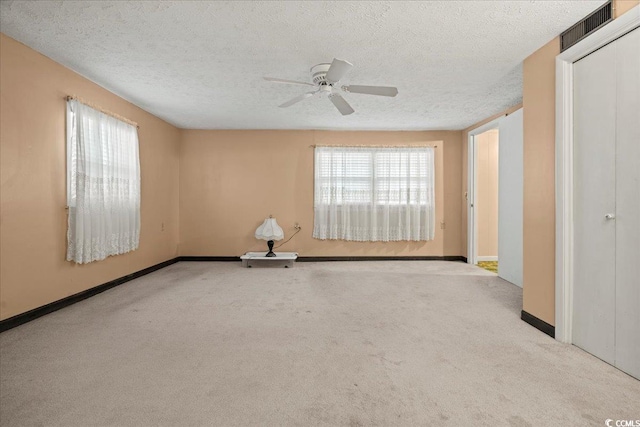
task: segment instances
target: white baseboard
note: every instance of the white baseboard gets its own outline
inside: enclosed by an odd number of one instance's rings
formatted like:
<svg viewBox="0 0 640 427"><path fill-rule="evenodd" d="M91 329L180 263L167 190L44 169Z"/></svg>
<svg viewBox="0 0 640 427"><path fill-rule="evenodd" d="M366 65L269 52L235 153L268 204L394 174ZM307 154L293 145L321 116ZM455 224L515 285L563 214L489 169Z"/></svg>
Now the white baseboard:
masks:
<svg viewBox="0 0 640 427"><path fill-rule="evenodd" d="M478 262L487 261L498 261L498 256L478 256L477 259Z"/></svg>

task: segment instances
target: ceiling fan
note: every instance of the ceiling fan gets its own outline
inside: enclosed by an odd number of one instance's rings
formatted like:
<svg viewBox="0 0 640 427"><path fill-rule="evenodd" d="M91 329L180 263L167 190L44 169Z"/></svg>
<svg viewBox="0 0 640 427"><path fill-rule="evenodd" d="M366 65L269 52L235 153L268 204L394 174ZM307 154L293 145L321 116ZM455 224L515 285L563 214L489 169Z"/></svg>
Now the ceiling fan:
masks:
<svg viewBox="0 0 640 427"><path fill-rule="evenodd" d="M340 94L340 90L350 93L366 94L373 95L393 97L397 95L398 91L396 87L356 85L342 86L338 87L337 84L354 65L346 61L334 58L332 63L323 63L313 66L310 71L311 75L312 83L268 77L264 77L265 80L278 83L305 85L313 87L316 89L298 96L278 106L285 108L318 94L322 95L326 95L343 116L351 114L355 111Z"/></svg>

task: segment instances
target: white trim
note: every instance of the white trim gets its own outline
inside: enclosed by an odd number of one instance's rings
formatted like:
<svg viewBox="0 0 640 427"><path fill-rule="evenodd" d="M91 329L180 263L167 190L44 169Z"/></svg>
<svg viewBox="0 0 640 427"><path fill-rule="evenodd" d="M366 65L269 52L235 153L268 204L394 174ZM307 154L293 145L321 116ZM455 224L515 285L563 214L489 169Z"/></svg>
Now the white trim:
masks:
<svg viewBox="0 0 640 427"><path fill-rule="evenodd" d="M627 33L640 26L640 4L560 54L556 58L556 154L555 158L556 228L555 315L555 336L558 341L572 343L573 285L573 143L573 63Z"/></svg>
<svg viewBox="0 0 640 427"><path fill-rule="evenodd" d="M489 262L497 262L498 260L498 256L477 256L477 261L480 262L484 262L482 261Z"/></svg>
<svg viewBox="0 0 640 427"><path fill-rule="evenodd" d="M468 134L468 158L467 213L468 222L467 229L467 262L474 265L478 262L477 253L477 240L476 236L477 224L477 220L474 209L477 201L476 198L475 184L477 180L477 151L475 148L475 136L492 129L499 129L500 120L506 115L501 116L469 131Z"/></svg>
<svg viewBox="0 0 640 427"><path fill-rule="evenodd" d="M475 227L474 226L475 221L473 207L475 205L474 196L475 167L475 152L474 135L468 134L468 165L467 169L468 173L467 196L466 202L467 206L467 263L474 264L475 249L474 247L475 243L474 234Z"/></svg>

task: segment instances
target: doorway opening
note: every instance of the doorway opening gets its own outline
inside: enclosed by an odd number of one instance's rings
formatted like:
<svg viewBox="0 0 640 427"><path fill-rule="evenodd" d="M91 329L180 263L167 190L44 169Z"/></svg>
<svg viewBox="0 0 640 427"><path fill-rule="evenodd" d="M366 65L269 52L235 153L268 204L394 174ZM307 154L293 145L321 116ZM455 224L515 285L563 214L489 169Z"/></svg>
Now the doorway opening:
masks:
<svg viewBox="0 0 640 427"><path fill-rule="evenodd" d="M468 262L480 266L496 273L502 278L522 288L523 242L523 112L521 108L469 132L468 151L468 169L469 173L468 192Z"/></svg>
<svg viewBox="0 0 640 427"><path fill-rule="evenodd" d="M480 262L485 263L498 263L498 257L498 209L498 178L499 118L473 130L469 133L468 150L468 169L469 173L468 192L468 263L476 265Z"/></svg>
<svg viewBox="0 0 640 427"><path fill-rule="evenodd" d="M473 204L475 213L475 238L476 254L474 263L480 267L498 274L498 203L499 181L499 128L495 127L473 136L475 160L475 186L474 190L475 200Z"/></svg>

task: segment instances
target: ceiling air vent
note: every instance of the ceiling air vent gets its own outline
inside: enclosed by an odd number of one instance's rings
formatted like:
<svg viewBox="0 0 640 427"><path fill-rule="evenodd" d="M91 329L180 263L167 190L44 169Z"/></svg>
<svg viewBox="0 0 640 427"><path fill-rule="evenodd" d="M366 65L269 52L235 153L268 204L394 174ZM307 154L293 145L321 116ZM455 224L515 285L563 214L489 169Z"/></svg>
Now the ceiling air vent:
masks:
<svg viewBox="0 0 640 427"><path fill-rule="evenodd" d="M564 51L609 22L613 19L613 11L612 0L609 1L589 15L584 19L565 31L560 36L561 48L561 52Z"/></svg>

